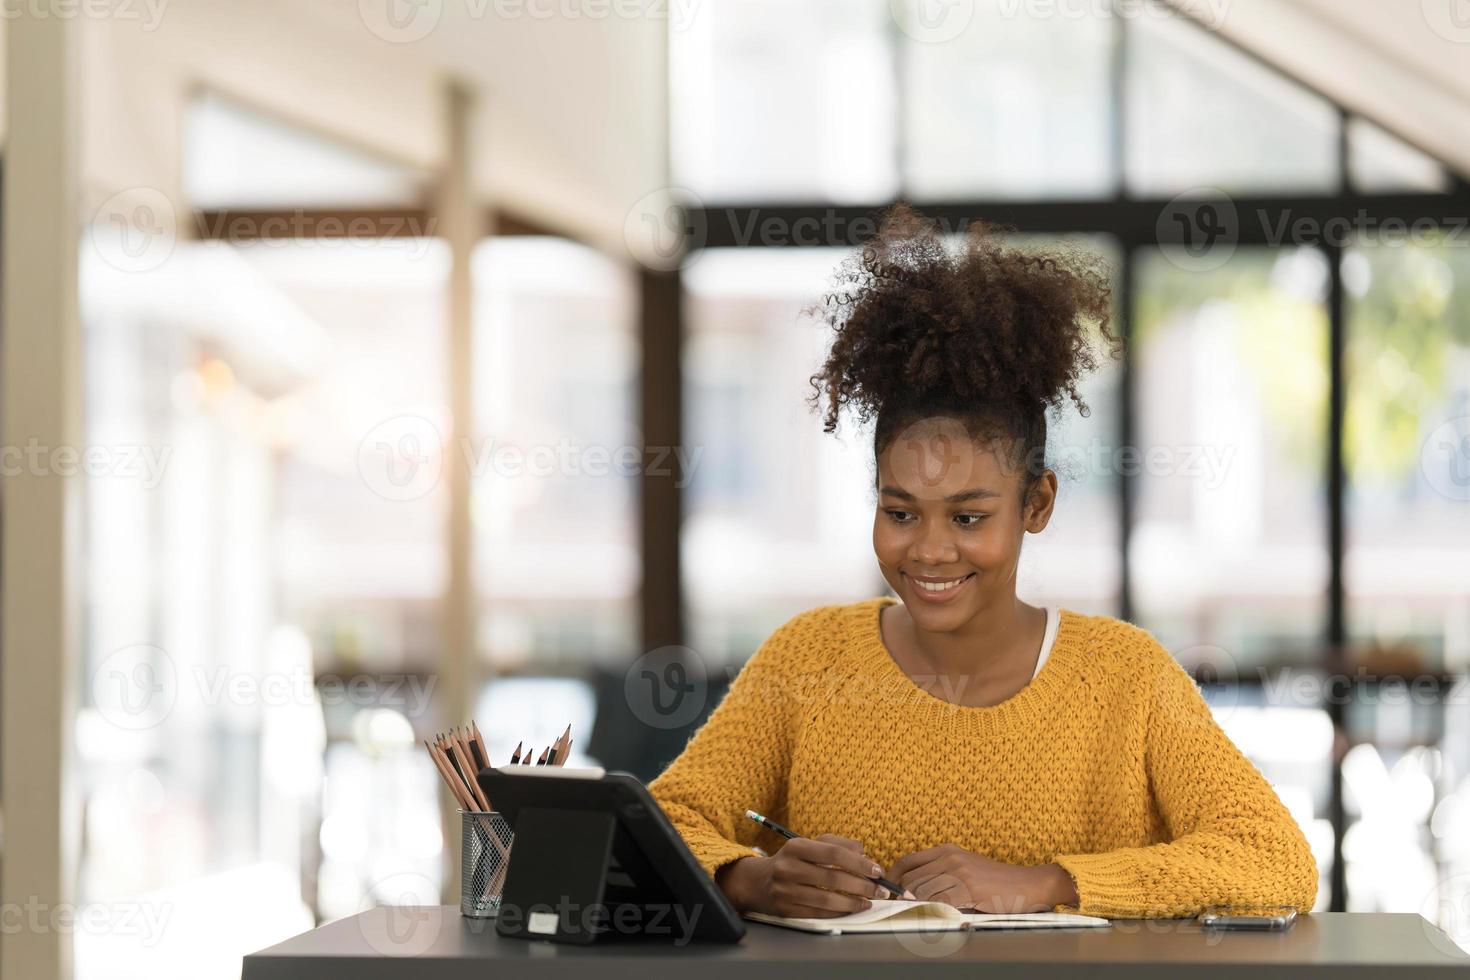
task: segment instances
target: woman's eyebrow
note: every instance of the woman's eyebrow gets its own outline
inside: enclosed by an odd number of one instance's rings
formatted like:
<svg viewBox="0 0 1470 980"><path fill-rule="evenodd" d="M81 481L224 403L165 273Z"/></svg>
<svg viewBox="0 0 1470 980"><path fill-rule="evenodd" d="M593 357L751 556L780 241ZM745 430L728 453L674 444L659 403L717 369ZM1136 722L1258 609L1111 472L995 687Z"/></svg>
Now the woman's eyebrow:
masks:
<svg viewBox="0 0 1470 980"><path fill-rule="evenodd" d="M945 498L946 502L956 503L979 499L1001 498L1002 494L988 488L978 487L964 490L950 495ZM902 500L912 502L917 499L914 495L901 488L892 486L883 486L879 491L881 495L892 496Z"/></svg>

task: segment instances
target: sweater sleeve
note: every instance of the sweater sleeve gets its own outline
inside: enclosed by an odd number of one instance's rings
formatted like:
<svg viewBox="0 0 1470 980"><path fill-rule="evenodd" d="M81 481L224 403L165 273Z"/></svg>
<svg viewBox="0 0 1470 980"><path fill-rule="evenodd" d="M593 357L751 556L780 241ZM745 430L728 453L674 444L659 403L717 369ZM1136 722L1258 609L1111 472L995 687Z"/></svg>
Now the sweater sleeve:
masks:
<svg viewBox="0 0 1470 980"><path fill-rule="evenodd" d="M754 848L763 828L744 816L746 808L777 818L784 808L798 695L793 688L798 680L793 661L797 619L778 629L743 666L719 704L680 754L648 788L703 867L712 877L721 866L758 852Z"/></svg>
<svg viewBox="0 0 1470 980"><path fill-rule="evenodd" d="M1171 841L1101 853L1062 855L1054 859L1072 875L1079 898L1077 907L1055 906L1055 910L1117 918L1180 918L1193 916L1212 906L1245 910L1291 905L1301 912L1311 911L1318 887L1318 869L1305 836L1264 777L1220 728L1194 681L1172 656L1149 637L1156 656L1148 658L1154 674L1146 731L1145 773Z"/></svg>

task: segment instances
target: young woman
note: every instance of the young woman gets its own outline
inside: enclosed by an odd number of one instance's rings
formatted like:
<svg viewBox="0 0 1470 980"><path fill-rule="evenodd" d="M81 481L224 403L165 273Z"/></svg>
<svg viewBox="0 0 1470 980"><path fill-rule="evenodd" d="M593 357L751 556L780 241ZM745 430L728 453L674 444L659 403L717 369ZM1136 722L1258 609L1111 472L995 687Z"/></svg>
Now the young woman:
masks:
<svg viewBox="0 0 1470 980"><path fill-rule="evenodd" d="M1209 907L1312 909L1319 875L1305 837L1264 778L1218 727L1193 680L1148 632L1118 619L1026 604L1015 592L1023 535L1044 530L1058 501L1058 478L1044 463L1047 412L1070 400L1085 414L1076 384L1097 363L1089 326L1108 342L1109 291L1103 271L1069 253L1024 254L980 230L952 249L915 213L899 207L874 241L846 264L823 310L835 333L829 357L812 382L830 433L844 408L873 427L877 503L872 539L880 571L896 596L812 609L783 624L748 661L715 711L650 789L707 871L739 909L798 916L834 916L859 910L889 893L870 879L882 875L914 896L987 912L1072 911L1107 917L1187 917ZM787 841L745 817L752 808L804 836Z"/></svg>

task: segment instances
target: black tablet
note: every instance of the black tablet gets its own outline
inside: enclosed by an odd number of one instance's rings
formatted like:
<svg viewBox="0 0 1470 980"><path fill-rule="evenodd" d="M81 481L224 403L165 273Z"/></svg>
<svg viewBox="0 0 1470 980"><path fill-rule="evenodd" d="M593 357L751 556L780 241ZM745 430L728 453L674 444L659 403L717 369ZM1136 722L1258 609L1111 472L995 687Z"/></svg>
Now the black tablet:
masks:
<svg viewBox="0 0 1470 980"><path fill-rule="evenodd" d="M745 933L744 921L700 864L644 785L631 774L593 769L507 766L481 769L476 778L494 807L516 830L496 930L503 935L581 943L634 937L672 941L737 942Z"/></svg>

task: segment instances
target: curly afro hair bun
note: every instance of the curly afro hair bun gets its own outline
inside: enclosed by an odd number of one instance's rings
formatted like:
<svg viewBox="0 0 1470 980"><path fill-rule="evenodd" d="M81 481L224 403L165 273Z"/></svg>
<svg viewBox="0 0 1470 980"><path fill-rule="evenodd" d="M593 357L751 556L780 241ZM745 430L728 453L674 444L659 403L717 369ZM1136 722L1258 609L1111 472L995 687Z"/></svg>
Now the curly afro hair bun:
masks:
<svg viewBox="0 0 1470 980"><path fill-rule="evenodd" d="M813 405L823 404L825 432L834 432L844 408L862 425L876 418L875 454L882 452L891 436L906 423L925 416L950 415L965 419L972 435L1010 435L1020 440L1023 451L1045 445L1045 412L1070 400L1085 417L1089 410L1077 391L1081 378L1098 365L1097 342L1106 341L1114 354L1117 342L1110 330L1111 292L1107 270L1098 259L1069 246L1027 251L1004 243L989 226L974 223L960 241L947 243L934 223L903 204L888 209L874 238L841 265L817 313L835 330L828 358L811 380Z"/></svg>

